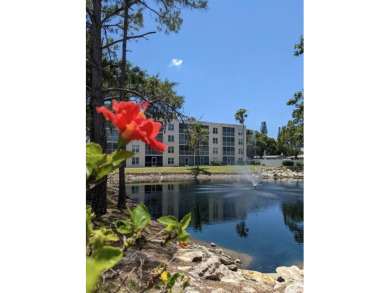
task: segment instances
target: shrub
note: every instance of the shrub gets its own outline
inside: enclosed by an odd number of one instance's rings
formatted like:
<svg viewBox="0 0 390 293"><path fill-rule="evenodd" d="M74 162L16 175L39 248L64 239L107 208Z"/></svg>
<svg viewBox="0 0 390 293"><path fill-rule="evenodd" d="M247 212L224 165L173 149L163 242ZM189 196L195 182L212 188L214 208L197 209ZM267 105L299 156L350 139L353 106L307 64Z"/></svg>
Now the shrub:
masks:
<svg viewBox="0 0 390 293"><path fill-rule="evenodd" d="M299 167L303 168L304 165L303 162L298 162L297 161L296 166Z"/></svg>
<svg viewBox="0 0 390 293"><path fill-rule="evenodd" d="M219 161L212 161L211 164L213 166L220 166L223 164Z"/></svg>
<svg viewBox="0 0 390 293"><path fill-rule="evenodd" d="M292 161L282 161L282 165L285 166L294 166L294 162Z"/></svg>

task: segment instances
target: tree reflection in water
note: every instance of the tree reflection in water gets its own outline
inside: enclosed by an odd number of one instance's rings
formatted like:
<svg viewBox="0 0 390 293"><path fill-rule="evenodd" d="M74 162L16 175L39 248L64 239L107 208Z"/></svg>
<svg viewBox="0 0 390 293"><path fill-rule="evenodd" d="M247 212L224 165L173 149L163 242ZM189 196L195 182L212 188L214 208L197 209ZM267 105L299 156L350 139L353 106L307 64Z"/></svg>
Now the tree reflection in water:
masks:
<svg viewBox="0 0 390 293"><path fill-rule="evenodd" d="M243 221L242 221L236 225L236 230L237 234L241 237L245 237L244 238L248 237L249 228L246 228L246 223Z"/></svg>
<svg viewBox="0 0 390 293"><path fill-rule="evenodd" d="M283 203L282 205L282 209L284 221L285 225L289 228L290 231L294 233L294 238L296 242L302 244L304 235L303 218L303 201L299 200L292 204L290 203Z"/></svg>

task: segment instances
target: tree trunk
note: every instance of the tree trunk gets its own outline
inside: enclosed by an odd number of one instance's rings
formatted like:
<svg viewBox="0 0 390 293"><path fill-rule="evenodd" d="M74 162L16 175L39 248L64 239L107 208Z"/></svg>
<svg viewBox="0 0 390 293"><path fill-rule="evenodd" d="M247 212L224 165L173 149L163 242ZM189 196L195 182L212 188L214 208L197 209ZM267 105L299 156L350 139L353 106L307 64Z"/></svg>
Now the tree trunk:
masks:
<svg viewBox="0 0 390 293"><path fill-rule="evenodd" d="M88 201L92 201L93 196L92 189L88 189L86 192L86 200Z"/></svg>
<svg viewBox="0 0 390 293"><path fill-rule="evenodd" d="M93 12L91 34L91 66L92 64L91 73L91 103L93 107L93 122L94 126L91 135L91 141L99 144L103 148L103 152L106 152L107 148L107 142L104 116L96 112L96 107L102 106L104 103L104 99L102 91L103 84L102 69L102 54L101 31L101 0L93 0ZM93 193L92 204L92 211L97 215L102 215L106 213L107 201L106 195L107 183L107 179L105 178L102 183L93 188L92 195Z"/></svg>
<svg viewBox="0 0 390 293"><path fill-rule="evenodd" d="M199 153L200 149L199 151L200 145L199 141L198 140L197 153L197 169L199 169L200 161L200 155Z"/></svg>
<svg viewBox="0 0 390 293"><path fill-rule="evenodd" d="M124 89L125 84L126 70L126 54L127 40L128 18L128 10L129 2L125 0L124 19L123 39L122 48L122 60L121 69L120 88ZM117 207L121 209L126 208L126 197L125 174L125 168L126 162L124 161L119 169L119 187L118 202ZM120 100L124 101L124 96L125 92L121 90L120 95Z"/></svg>
<svg viewBox="0 0 390 293"><path fill-rule="evenodd" d="M97 216L104 215L107 211L107 199L106 195L107 189L107 177L104 177L103 182L94 187L93 186L92 193L93 193L92 202L91 207L92 205L92 212L94 212Z"/></svg>

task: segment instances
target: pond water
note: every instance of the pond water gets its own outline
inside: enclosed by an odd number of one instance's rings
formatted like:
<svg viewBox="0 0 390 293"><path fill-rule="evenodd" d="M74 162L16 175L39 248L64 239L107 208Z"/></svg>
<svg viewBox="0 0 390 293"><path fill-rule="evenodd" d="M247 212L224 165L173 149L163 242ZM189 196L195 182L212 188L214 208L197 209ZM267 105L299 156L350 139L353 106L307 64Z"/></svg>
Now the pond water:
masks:
<svg viewBox="0 0 390 293"><path fill-rule="evenodd" d="M167 215L173 215L180 219L192 211L192 220L187 230L192 237L209 243L213 242L220 246L235 250L252 255L254 259L249 268L265 273L272 272L279 266L287 266L296 265L301 268L303 267L303 182L261 182L255 190L250 183L240 182L210 182L194 181L185 183L133 185L127 186L127 191L136 203L142 202L146 205L153 219Z"/></svg>

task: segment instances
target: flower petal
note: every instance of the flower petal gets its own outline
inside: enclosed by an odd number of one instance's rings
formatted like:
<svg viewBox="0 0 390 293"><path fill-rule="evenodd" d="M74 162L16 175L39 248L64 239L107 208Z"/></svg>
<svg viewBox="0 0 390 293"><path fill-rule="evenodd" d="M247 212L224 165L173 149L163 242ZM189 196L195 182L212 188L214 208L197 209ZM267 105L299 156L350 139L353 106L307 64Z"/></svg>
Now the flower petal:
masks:
<svg viewBox="0 0 390 293"><path fill-rule="evenodd" d="M148 145L154 150L158 152L162 152L166 150L168 146L157 140L153 138L150 138L149 141Z"/></svg>
<svg viewBox="0 0 390 293"><path fill-rule="evenodd" d="M115 113L113 113L108 109L104 106L100 106L102 107L97 107L96 109L98 113L102 113L104 115L105 119L110 121L115 124L116 122L116 118L114 114Z"/></svg>

